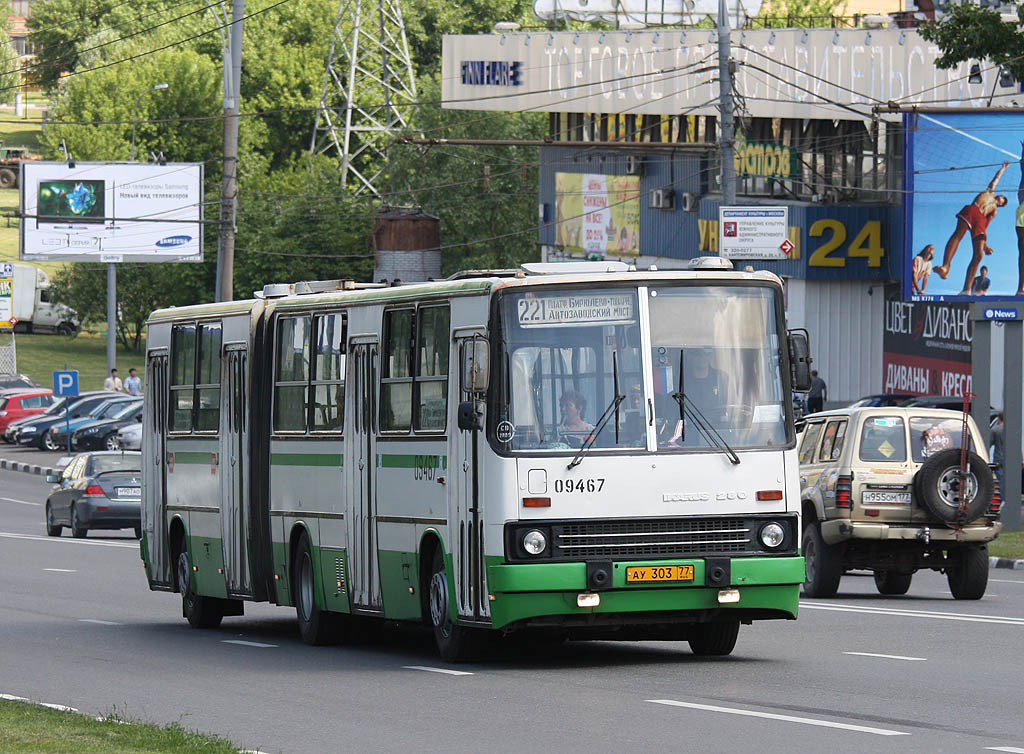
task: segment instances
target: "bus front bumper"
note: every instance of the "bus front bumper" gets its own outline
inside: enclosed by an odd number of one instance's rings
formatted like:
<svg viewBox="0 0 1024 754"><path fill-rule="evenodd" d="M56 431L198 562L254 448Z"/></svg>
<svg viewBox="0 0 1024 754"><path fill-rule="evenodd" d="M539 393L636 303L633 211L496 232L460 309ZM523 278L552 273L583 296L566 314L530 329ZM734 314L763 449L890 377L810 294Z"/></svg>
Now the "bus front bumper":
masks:
<svg viewBox="0 0 1024 754"><path fill-rule="evenodd" d="M708 586L704 559L613 563L611 585L596 592L587 587L587 567L585 563L540 563L488 565L487 579L493 628L502 628L514 623L569 622L576 624L596 623L620 625L648 622L655 616L668 621L682 623L702 621L726 611L740 619L780 618L793 619L797 617L799 589L805 578L804 559L798 556L768 558L752 557L731 559L729 584ZM626 583L626 569L630 567L692 565L693 581L656 583ZM597 594L599 603L591 607L579 607L579 597L584 594ZM721 601L721 592L738 592L738 601Z"/></svg>

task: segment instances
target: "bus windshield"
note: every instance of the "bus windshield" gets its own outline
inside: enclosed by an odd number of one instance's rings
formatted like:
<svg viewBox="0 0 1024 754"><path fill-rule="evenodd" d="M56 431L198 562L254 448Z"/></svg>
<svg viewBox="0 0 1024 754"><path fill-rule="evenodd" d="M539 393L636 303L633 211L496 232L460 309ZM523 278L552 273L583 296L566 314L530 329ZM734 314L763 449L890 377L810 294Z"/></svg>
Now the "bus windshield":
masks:
<svg viewBox="0 0 1024 754"><path fill-rule="evenodd" d="M492 437L502 451L574 452L590 440L595 451L629 448L662 452L780 446L787 443L775 292L771 287L671 283L643 289L625 288L522 291L505 292L500 301L501 327L496 410L492 412ZM640 294L646 295L649 323L641 322ZM649 332L649 349L643 348L643 330ZM599 421L606 412L612 412L603 426Z"/></svg>

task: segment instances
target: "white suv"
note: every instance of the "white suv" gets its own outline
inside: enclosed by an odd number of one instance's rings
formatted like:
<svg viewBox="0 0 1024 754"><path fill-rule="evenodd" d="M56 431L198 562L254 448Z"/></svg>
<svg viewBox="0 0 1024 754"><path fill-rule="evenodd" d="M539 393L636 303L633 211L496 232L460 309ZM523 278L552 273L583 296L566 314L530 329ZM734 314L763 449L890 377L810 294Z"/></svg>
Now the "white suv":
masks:
<svg viewBox="0 0 1024 754"><path fill-rule="evenodd" d="M962 439L965 430L963 413L940 409L880 407L843 409L811 415L800 435L799 446L803 524L803 552L806 563L805 595L824 598L836 594L843 572L858 569L872 570L879 593L898 596L908 591L914 571L925 568L945 572L952 595L957 599L981 599L988 581L987 543L999 535L1001 501L983 441L973 419L967 418L968 451L965 456L965 499L960 500Z"/></svg>

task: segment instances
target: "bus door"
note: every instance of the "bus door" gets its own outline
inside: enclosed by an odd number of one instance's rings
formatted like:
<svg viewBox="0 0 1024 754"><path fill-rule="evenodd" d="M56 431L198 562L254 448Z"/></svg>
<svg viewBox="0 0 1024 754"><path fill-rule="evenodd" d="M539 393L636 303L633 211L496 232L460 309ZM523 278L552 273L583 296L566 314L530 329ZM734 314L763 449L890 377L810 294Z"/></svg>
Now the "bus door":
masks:
<svg viewBox="0 0 1024 754"><path fill-rule="evenodd" d="M358 609L377 611L382 610L381 589L377 552L376 503L376 393L378 361L378 345L375 338L371 341L354 338L350 344L349 357L353 402L351 442L352 452L346 454L346 467L352 462L350 477L351 490L349 567L353 585L352 594L353 606Z"/></svg>
<svg viewBox="0 0 1024 754"><path fill-rule="evenodd" d="M142 524L147 544L150 569L150 578L153 584L171 585L172 565L169 561L167 534L166 501L167 497L166 454L167 413L169 402L168 375L168 352L166 347L149 351L146 367L146 410L144 414L142 444L144 501L141 508Z"/></svg>
<svg viewBox="0 0 1024 754"><path fill-rule="evenodd" d="M248 406L247 362L248 352L246 343L227 343L224 349L222 384L227 386L227 395L222 395L223 405L220 455L223 472L221 476L222 492L221 518L223 555L226 587L229 594L246 596L251 592L247 562L246 542L249 498L246 485L248 434L247 410Z"/></svg>
<svg viewBox="0 0 1024 754"><path fill-rule="evenodd" d="M481 503L481 454L485 441L482 431L460 430L455 420L449 435L449 473L451 477L449 500L449 520L455 525L449 529L449 547L452 556L456 590L456 602L459 615L485 621L489 616L489 608L484 557L484 509ZM458 360L460 377L453 391L455 398L449 402L457 408L460 402L473 399L483 400L484 394L472 394L465 391L467 375L473 368L474 354L478 353L472 344L485 344L482 331L458 330L454 336L455 354Z"/></svg>

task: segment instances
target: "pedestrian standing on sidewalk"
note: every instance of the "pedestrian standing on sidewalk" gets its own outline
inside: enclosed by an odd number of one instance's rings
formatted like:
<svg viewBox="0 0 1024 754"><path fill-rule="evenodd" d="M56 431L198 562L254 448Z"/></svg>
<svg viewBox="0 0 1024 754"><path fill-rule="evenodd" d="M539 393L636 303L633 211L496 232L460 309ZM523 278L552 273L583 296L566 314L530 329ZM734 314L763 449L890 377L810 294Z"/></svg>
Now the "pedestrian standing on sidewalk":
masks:
<svg viewBox="0 0 1024 754"><path fill-rule="evenodd" d="M117 368L112 368L110 374L105 380L103 386L104 390L123 392L124 390L122 381L118 376Z"/></svg>
<svg viewBox="0 0 1024 754"><path fill-rule="evenodd" d="M124 380L124 389L129 395L136 396L142 396L141 380L137 375L137 370L134 368L130 368L128 377Z"/></svg>
<svg viewBox="0 0 1024 754"><path fill-rule="evenodd" d="M1004 414L1001 410L997 415L996 419L991 428L992 461L997 467L995 471L1001 494L1003 494L1004 486L1004 465L1005 461L1004 448L1005 425L1004 418Z"/></svg>
<svg viewBox="0 0 1024 754"><path fill-rule="evenodd" d="M827 400L827 386L824 380L818 376L817 370L811 372L812 378L810 390L807 397L807 407L808 413L816 413L823 410L824 401Z"/></svg>

